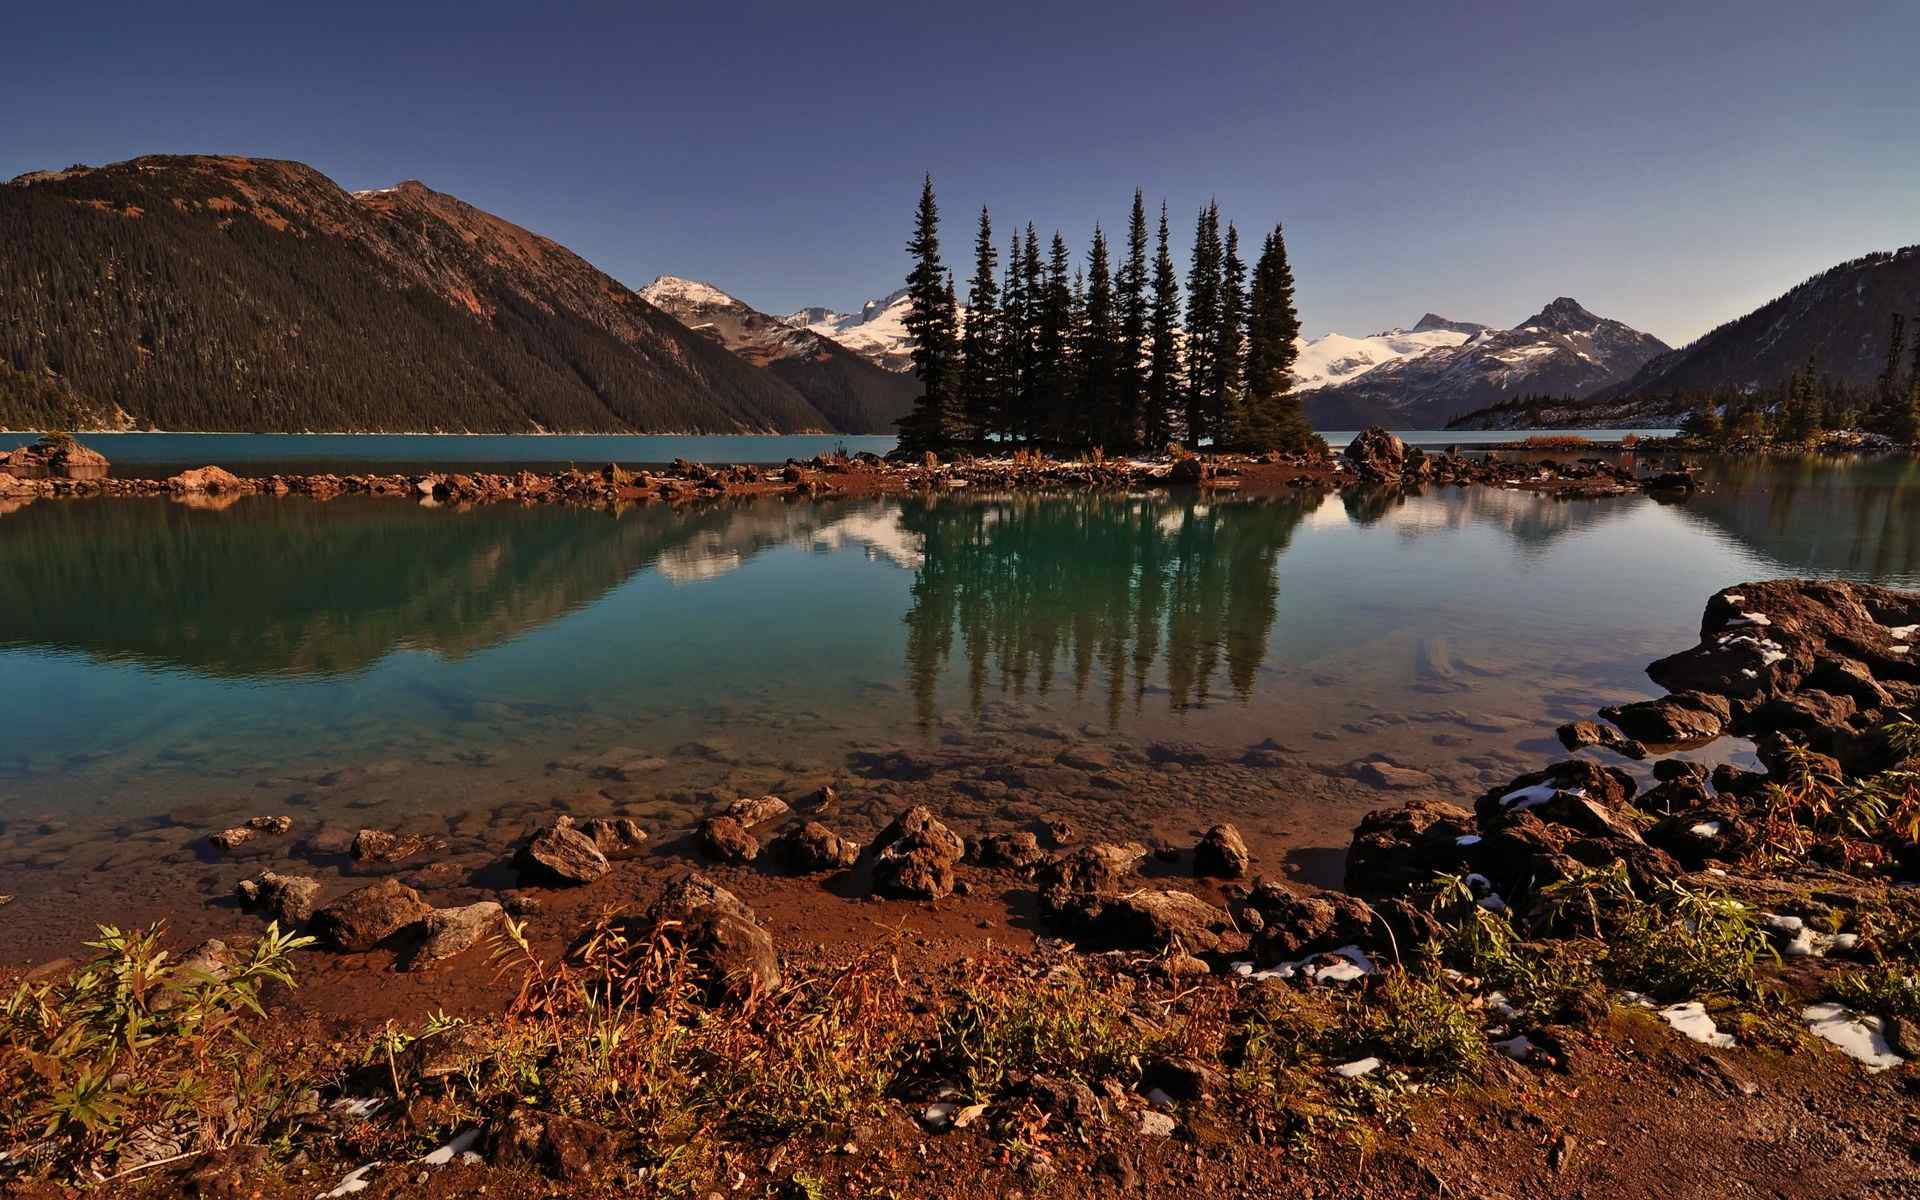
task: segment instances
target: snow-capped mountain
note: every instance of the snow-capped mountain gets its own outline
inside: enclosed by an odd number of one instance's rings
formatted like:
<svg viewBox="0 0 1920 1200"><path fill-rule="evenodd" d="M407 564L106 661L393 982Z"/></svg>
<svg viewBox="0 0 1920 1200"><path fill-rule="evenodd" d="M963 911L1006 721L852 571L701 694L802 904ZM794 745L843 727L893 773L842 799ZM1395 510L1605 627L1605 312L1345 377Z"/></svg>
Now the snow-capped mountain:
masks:
<svg viewBox="0 0 1920 1200"><path fill-rule="evenodd" d="M1427 332L1457 334L1462 328L1474 330L1454 344L1396 357L1307 392L1303 397L1309 418L1319 428L1358 428L1373 422L1397 428L1441 428L1455 416L1514 395L1540 393L1580 396L1629 377L1647 361L1669 349L1665 344L1620 322L1595 316L1571 298L1561 297L1513 329L1493 329L1434 319Z"/></svg>
<svg viewBox="0 0 1920 1200"><path fill-rule="evenodd" d="M906 289L902 288L882 298L867 301L858 313L840 313L824 307L804 308L783 319L785 324L831 339L859 353L890 371L905 372L911 369L909 345L904 321L909 305Z"/></svg>
<svg viewBox="0 0 1920 1200"><path fill-rule="evenodd" d="M709 283L662 274L639 292L641 297L749 363L777 374L841 427L891 432L893 421L908 412L921 391L916 381L880 366L834 338L759 311Z"/></svg>
<svg viewBox="0 0 1920 1200"><path fill-rule="evenodd" d="M1428 312L1410 329L1394 329L1360 338L1332 331L1316 339L1299 339L1294 374L1299 389L1315 389L1348 382L1387 363L1420 356L1431 351L1456 347L1488 327L1474 323L1453 321Z"/></svg>

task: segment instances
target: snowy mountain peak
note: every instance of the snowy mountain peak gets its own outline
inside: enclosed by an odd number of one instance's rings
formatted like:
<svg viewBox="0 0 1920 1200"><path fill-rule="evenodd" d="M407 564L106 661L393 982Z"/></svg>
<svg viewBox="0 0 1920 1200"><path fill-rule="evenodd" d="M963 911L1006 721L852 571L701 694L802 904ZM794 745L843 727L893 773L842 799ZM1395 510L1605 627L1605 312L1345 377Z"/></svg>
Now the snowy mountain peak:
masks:
<svg viewBox="0 0 1920 1200"><path fill-rule="evenodd" d="M1409 332L1416 333L1438 331L1456 332L1471 336L1484 330L1489 327L1479 323L1453 320L1428 311L1415 324Z"/></svg>
<svg viewBox="0 0 1920 1200"><path fill-rule="evenodd" d="M659 307L671 309L683 306L689 308L747 308L745 304L737 298L707 283L669 275L661 275L638 292L643 298Z"/></svg>
<svg viewBox="0 0 1920 1200"><path fill-rule="evenodd" d="M1587 332L1600 325L1603 319L1588 311L1577 301L1572 298L1563 296L1552 301L1533 317L1521 323L1517 328L1537 327L1558 332Z"/></svg>
<svg viewBox="0 0 1920 1200"><path fill-rule="evenodd" d="M910 370L911 362L904 320L908 306L906 289L902 288L880 298L865 301L859 313L841 313L822 307L808 307L784 318L786 323L836 341L883 367L898 372Z"/></svg>

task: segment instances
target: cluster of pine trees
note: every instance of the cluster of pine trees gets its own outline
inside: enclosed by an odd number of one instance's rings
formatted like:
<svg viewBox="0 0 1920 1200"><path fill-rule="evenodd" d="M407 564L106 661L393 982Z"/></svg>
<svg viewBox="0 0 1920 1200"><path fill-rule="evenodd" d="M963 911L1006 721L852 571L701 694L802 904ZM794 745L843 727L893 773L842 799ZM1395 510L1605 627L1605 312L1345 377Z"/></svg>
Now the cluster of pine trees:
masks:
<svg viewBox="0 0 1920 1200"><path fill-rule="evenodd" d="M1119 260L1098 225L1083 267L1078 268L1058 231L1044 251L1034 225L1010 237L1003 270L989 210L981 209L963 318L953 276L942 262L937 204L931 177L925 179L910 243L908 330L915 374L924 390L912 413L900 421L902 446L913 451L992 442L1102 448L1110 452L1209 443L1216 448L1303 450L1316 441L1291 388L1299 325L1282 229L1267 234L1249 275L1233 223L1223 227L1216 203L1200 210L1186 281L1184 315L1163 202L1151 256L1144 197L1136 190Z"/></svg>
<svg viewBox="0 0 1920 1200"><path fill-rule="evenodd" d="M1911 346L1907 317L1897 312L1891 316L1891 330L1883 368L1869 389L1851 386L1824 373L1814 355L1783 384L1770 392L1702 394L1693 398L1691 410L1681 426L1683 432L1706 438L1747 438L1804 441L1826 430L1864 429L1906 444L1920 442L1920 319L1916 319Z"/></svg>

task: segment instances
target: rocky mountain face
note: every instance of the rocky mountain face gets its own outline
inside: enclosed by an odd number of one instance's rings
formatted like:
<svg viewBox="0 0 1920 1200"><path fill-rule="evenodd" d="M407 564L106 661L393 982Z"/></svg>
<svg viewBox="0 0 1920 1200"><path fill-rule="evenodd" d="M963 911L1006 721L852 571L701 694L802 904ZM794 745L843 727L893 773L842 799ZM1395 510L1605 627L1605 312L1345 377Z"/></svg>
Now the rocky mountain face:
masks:
<svg viewBox="0 0 1920 1200"><path fill-rule="evenodd" d="M1617 387L1597 398L1614 399L1719 391L1752 392L1778 387L1813 357L1821 374L1848 385L1866 385L1883 370L1892 314L1920 312L1920 245L1891 252L1872 254L1835 267L1804 282L1756 310L1720 326L1687 346L1654 358Z"/></svg>
<svg viewBox="0 0 1920 1200"><path fill-rule="evenodd" d="M904 321L909 305L906 290L902 288L882 298L866 301L859 313L841 313L819 306L805 308L784 318L785 323L831 339L859 353L890 371L906 373L911 370L910 347Z"/></svg>
<svg viewBox="0 0 1920 1200"><path fill-rule="evenodd" d="M826 416L837 430L891 432L895 421L909 411L922 389L913 377L884 367L827 336L755 310L737 298L707 283L662 275L639 292L643 298L751 364L765 368L788 383Z"/></svg>
<svg viewBox="0 0 1920 1200"><path fill-rule="evenodd" d="M151 156L109 166L23 175L0 193L0 425L152 426L171 429L408 431L789 432L842 429L784 379L701 336L557 243L416 182L351 195L303 163L229 156Z"/></svg>
<svg viewBox="0 0 1920 1200"><path fill-rule="evenodd" d="M1618 321L1598 317L1564 296L1512 329L1491 329L1428 315L1408 335L1451 336L1459 341L1381 363L1348 379L1305 392L1303 397L1309 418L1317 428L1360 428L1374 423L1396 428L1439 428L1461 414L1526 392L1582 395L1626 378L1666 348L1665 344Z"/></svg>

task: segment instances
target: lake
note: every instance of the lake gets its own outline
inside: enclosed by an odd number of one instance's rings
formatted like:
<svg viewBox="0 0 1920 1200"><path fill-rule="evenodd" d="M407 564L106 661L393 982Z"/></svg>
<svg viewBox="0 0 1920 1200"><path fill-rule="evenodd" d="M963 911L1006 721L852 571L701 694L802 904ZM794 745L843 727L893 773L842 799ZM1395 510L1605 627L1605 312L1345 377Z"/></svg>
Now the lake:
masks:
<svg viewBox="0 0 1920 1200"><path fill-rule="evenodd" d="M1708 488L1682 504L1631 496L1568 501L1484 488L1272 498L1180 494L726 501L695 507L430 509L391 499L243 499L218 512L161 500L40 501L0 516L0 893L20 893L13 922L112 888L221 893L233 879L206 876L203 834L254 812L289 812L308 826L417 828L448 838L451 856L480 864L551 808L634 813L656 831L681 826L720 796L835 785L851 796L844 821L867 828L928 788L981 825L1008 814L1062 808L1091 831L1176 836L1213 810L1234 812L1310 878L1326 876L1359 811L1396 800L1354 781L1354 763L1382 759L1431 774L1436 793L1463 800L1557 754L1551 729L1604 703L1656 694L1641 671L1648 660L1693 643L1705 597L1732 582L1784 575L1838 576L1910 587L1920 583L1920 469L1912 459L1707 463ZM1223 765L1185 770L1140 753L1173 742ZM1234 764L1259 744L1282 748L1289 766L1269 775Z"/></svg>
<svg viewBox="0 0 1920 1200"><path fill-rule="evenodd" d="M547 469L573 464L595 466L610 462L632 465L662 465L681 457L695 462L777 464L836 451L886 454L897 444L893 437L840 435L804 436L422 435L125 433L84 435L84 443L109 457L117 475L159 477L207 464L221 465L245 475L333 472ZM1402 440L1421 446L1503 446L1523 441L1536 431L1438 431L1401 431ZM1672 430L1555 430L1611 443L1626 435L1665 436ZM31 443L37 435L0 433L0 453ZM1330 430L1323 435L1335 447L1345 446L1356 433Z"/></svg>

